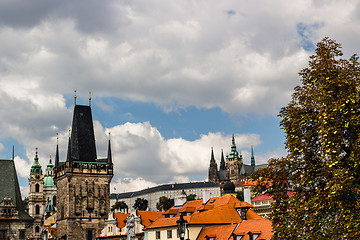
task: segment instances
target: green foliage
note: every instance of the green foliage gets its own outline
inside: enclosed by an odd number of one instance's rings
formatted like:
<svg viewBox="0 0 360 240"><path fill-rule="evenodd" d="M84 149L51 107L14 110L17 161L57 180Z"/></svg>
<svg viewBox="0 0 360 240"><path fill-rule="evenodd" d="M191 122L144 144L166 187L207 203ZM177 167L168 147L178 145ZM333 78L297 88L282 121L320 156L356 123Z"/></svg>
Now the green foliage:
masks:
<svg viewBox="0 0 360 240"><path fill-rule="evenodd" d="M236 194L236 198L241 201L244 201L244 192L242 191L237 191Z"/></svg>
<svg viewBox="0 0 360 240"><path fill-rule="evenodd" d="M137 198L135 201L135 202L133 206L134 209L137 210L146 210L148 207L148 200L141 198Z"/></svg>
<svg viewBox="0 0 360 240"><path fill-rule="evenodd" d="M112 212L113 211L116 209L121 209L119 210L124 209L128 209L128 208L127 204L123 201L117 201L111 208Z"/></svg>
<svg viewBox="0 0 360 240"><path fill-rule="evenodd" d="M187 201L197 200L196 199L196 194L191 194L187 195Z"/></svg>
<svg viewBox="0 0 360 240"><path fill-rule="evenodd" d="M170 199L165 196L163 196L159 198L159 202L156 204L156 208L160 211L166 211L171 208L174 204L174 199Z"/></svg>
<svg viewBox="0 0 360 240"><path fill-rule="evenodd" d="M342 54L340 45L329 38L325 38L317 44L316 54L310 57L309 66L298 73L302 78L302 85L295 88L290 103L282 109L279 116L282 118L281 125L285 131L288 154L286 158L276 159L271 159L267 168L256 172L252 177L259 180L255 191L260 192L267 192L274 198L275 202L272 206L272 216L274 231L273 239L360 239L360 200L360 73L358 58L355 54L348 60L339 58ZM293 192L290 198L287 193L290 188Z"/></svg>

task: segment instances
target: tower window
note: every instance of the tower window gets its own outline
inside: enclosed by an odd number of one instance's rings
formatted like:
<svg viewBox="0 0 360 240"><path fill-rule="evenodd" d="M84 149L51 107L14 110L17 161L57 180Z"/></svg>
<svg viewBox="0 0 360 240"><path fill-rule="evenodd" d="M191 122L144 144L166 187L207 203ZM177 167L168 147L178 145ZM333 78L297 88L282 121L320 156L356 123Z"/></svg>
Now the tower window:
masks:
<svg viewBox="0 0 360 240"><path fill-rule="evenodd" d="M38 233L40 232L40 230L39 226L36 226L35 228L35 232Z"/></svg>
<svg viewBox="0 0 360 240"><path fill-rule="evenodd" d="M54 206L56 207L56 196L53 196L53 201L52 201Z"/></svg>
<svg viewBox="0 0 360 240"><path fill-rule="evenodd" d="M38 205L36 205L35 210L35 214L40 214L40 206Z"/></svg>
<svg viewBox="0 0 360 240"><path fill-rule="evenodd" d="M39 192L40 190L40 185L37 183L35 186L35 192Z"/></svg>

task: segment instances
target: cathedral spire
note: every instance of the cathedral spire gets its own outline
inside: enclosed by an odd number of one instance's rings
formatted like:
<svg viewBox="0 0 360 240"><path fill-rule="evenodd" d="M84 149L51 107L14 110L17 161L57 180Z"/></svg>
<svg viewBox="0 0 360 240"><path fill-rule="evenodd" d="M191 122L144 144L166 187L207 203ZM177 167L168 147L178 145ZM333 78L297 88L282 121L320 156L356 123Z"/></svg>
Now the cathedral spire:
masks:
<svg viewBox="0 0 360 240"><path fill-rule="evenodd" d="M230 158L233 158L238 157L238 151L237 153L236 147L234 133L232 135L232 142L231 149Z"/></svg>
<svg viewBox="0 0 360 240"><path fill-rule="evenodd" d="M251 146L251 165L254 170L255 168L255 161L253 149L253 146Z"/></svg>
<svg viewBox="0 0 360 240"><path fill-rule="evenodd" d="M221 157L220 166L220 170L226 170L226 162L225 164L223 149L221 151Z"/></svg>
<svg viewBox="0 0 360 240"><path fill-rule="evenodd" d="M112 163L112 158L111 147L110 132L109 133L109 139L108 148L107 163Z"/></svg>
<svg viewBox="0 0 360 240"><path fill-rule="evenodd" d="M215 160L213 150L213 146L211 149L211 157L210 162L215 162Z"/></svg>

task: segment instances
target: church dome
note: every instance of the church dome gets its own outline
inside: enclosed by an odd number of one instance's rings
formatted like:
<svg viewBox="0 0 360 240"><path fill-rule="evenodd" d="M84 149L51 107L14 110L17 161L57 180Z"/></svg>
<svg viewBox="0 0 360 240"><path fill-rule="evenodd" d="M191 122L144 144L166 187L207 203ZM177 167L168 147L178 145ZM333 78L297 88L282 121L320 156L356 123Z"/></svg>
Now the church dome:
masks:
<svg viewBox="0 0 360 240"><path fill-rule="evenodd" d="M44 179L44 187L55 187L55 186L54 182L53 177L49 176L45 176Z"/></svg>
<svg viewBox="0 0 360 240"><path fill-rule="evenodd" d="M235 187L234 183L233 183L230 181L229 181L225 183L223 187L223 190L225 194L230 194L235 193Z"/></svg>

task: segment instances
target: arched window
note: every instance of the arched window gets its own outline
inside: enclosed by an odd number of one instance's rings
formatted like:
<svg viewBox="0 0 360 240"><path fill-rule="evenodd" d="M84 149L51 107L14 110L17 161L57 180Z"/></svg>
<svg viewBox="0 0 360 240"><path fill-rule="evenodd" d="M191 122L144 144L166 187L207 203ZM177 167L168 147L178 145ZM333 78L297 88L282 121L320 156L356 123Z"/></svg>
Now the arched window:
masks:
<svg viewBox="0 0 360 240"><path fill-rule="evenodd" d="M36 205L35 210L35 214L40 214L40 206L38 205Z"/></svg>
<svg viewBox="0 0 360 240"><path fill-rule="evenodd" d="M38 226L35 227L35 231L36 233L40 232L40 227Z"/></svg>
<svg viewBox="0 0 360 240"><path fill-rule="evenodd" d="M39 192L40 190L40 185L37 183L35 186L35 192Z"/></svg>
<svg viewBox="0 0 360 240"><path fill-rule="evenodd" d="M54 206L56 207L56 196L53 196L53 201L52 201Z"/></svg>

